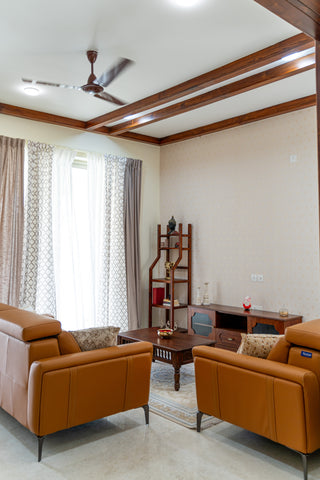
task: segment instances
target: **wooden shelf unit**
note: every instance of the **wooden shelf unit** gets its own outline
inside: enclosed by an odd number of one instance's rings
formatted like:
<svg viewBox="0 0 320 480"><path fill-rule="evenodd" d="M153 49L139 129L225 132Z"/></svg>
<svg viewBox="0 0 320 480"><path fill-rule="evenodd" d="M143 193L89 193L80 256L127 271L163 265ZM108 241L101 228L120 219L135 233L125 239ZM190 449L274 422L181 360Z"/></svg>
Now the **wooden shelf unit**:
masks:
<svg viewBox="0 0 320 480"><path fill-rule="evenodd" d="M149 270L149 327L152 327L152 320L153 308L158 308L165 309L166 317L166 323L169 323L172 329L175 325L174 314L175 310L187 308L191 301L191 273L192 239L192 225L188 223L188 228L187 233L183 233L183 225L180 223L177 231L170 234L167 226L167 233L161 234L161 225L157 225L157 255ZM153 287L154 283L163 284L165 289L165 298L171 297L171 305L161 305L153 303ZM154 270L162 260L164 262L175 262L170 272L170 279L164 277L160 278L154 277ZM186 296L188 301L177 306L174 306L175 292L175 284L185 284L187 288ZM184 274L186 278L179 278L179 270L186 273ZM165 246L161 245L164 240L168 244Z"/></svg>
<svg viewBox="0 0 320 480"><path fill-rule="evenodd" d="M241 333L258 333L283 334L288 326L302 322L302 316L290 314L284 318L275 312L256 310L245 311L243 308L223 305L212 304L208 305L188 305L188 334L197 334L212 339L216 341L216 347L237 351L241 341Z"/></svg>

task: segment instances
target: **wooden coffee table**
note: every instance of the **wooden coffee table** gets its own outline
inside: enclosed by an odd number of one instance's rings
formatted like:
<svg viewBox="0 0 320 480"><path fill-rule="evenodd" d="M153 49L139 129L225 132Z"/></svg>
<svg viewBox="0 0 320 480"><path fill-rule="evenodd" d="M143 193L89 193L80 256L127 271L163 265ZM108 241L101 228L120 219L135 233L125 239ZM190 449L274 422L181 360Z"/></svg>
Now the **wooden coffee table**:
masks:
<svg viewBox="0 0 320 480"><path fill-rule="evenodd" d="M176 331L173 333L172 337L166 339L158 337L157 333L158 327L154 327L118 333L118 344L123 344L142 341L147 341L153 344L153 360L156 360L173 365L174 371L174 386L176 391L178 391L180 387L180 366L193 362L192 351L192 347L200 345L213 346L215 341L195 335L190 335Z"/></svg>

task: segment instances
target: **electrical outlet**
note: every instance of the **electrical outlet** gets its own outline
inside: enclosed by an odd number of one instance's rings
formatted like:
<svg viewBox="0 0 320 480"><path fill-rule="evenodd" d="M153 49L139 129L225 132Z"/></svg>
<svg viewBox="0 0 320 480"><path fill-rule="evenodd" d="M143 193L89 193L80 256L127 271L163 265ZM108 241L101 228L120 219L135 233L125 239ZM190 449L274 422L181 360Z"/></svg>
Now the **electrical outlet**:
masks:
<svg viewBox="0 0 320 480"><path fill-rule="evenodd" d="M257 274L256 277L257 277L257 281L259 282L263 282L264 280L264 275L262 274Z"/></svg>
<svg viewBox="0 0 320 480"><path fill-rule="evenodd" d="M256 282L257 280L257 275L253 273L251 275L251 280L252 282Z"/></svg>
<svg viewBox="0 0 320 480"><path fill-rule="evenodd" d="M255 310L263 310L263 307L259 305L252 305L252 309Z"/></svg>

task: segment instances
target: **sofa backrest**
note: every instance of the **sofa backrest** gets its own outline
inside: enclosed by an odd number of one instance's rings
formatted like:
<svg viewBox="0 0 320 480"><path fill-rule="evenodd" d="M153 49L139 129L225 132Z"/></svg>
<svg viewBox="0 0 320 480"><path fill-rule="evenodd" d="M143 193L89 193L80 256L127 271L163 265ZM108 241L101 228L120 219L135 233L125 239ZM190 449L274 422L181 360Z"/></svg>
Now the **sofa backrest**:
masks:
<svg viewBox="0 0 320 480"><path fill-rule="evenodd" d="M24 425L27 426L27 398L29 371L31 364L36 360L56 356L60 354L57 336L61 331L61 326L59 321L48 317L1 304L0 305L0 385L0 406Z"/></svg>
<svg viewBox="0 0 320 480"><path fill-rule="evenodd" d="M277 361L283 363L287 363L301 368L313 371L316 375L320 384L320 319L304 322L287 328L285 334L285 338L280 339L271 351L268 357L269 360Z"/></svg>
<svg viewBox="0 0 320 480"><path fill-rule="evenodd" d="M310 321L304 322L298 325L292 326L287 328L285 336L287 341L290 342L291 346L288 357L288 364L294 365L312 371L316 374L320 385L320 319Z"/></svg>

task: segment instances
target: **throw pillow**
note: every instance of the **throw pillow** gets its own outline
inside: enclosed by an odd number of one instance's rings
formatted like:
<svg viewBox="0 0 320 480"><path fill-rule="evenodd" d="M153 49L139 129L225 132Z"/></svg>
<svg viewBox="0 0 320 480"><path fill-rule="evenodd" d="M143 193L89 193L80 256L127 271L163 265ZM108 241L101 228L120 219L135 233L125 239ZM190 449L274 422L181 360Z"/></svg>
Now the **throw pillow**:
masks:
<svg viewBox="0 0 320 480"><path fill-rule="evenodd" d="M117 336L121 328L112 326L108 326L106 327L95 327L81 330L71 331L70 332L73 336L77 342L81 350L82 351L86 351L109 347L117 344Z"/></svg>
<svg viewBox="0 0 320 480"><path fill-rule="evenodd" d="M242 340L238 349L237 352L238 353L261 358L266 358L273 347L277 343L280 338L284 337L284 335L264 334L249 334L241 333Z"/></svg>

